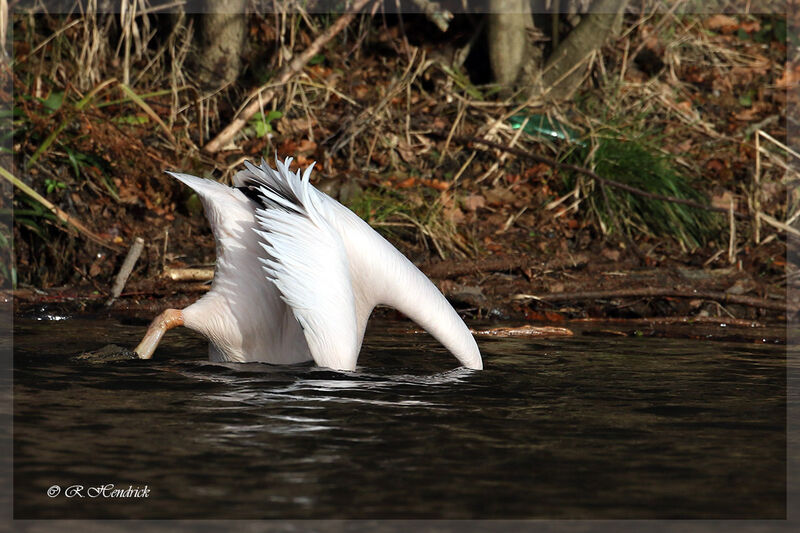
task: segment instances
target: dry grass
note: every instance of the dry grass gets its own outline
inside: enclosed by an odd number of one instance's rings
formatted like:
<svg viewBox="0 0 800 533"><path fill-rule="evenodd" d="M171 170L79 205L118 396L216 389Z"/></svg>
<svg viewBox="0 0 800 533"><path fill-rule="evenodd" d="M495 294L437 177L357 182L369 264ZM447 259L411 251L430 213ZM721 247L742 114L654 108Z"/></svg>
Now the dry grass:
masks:
<svg viewBox="0 0 800 533"><path fill-rule="evenodd" d="M505 181L511 167L518 171L521 163L505 152L488 152L452 141L455 137L473 136L562 158L571 146L512 126L509 120L512 116L541 114L584 134L589 145L597 134L609 135L609 117L615 117L616 136L643 134L654 125L663 129L659 140L662 146L677 146L692 138L694 155L718 151L735 152L741 143L753 143L740 131L724 131L695 106L682 105L697 91L679 75L687 64L703 65L724 77L754 66L761 58L721 43L703 31L701 17L658 13L650 4L639 19L629 19L622 35L592 60L585 94L576 105L545 103L540 97L497 99L494 86L474 86L464 73L463 60L475 39L448 56L413 46L402 33L385 40L379 19L362 16L324 54L323 61L282 87L272 106L284 115L273 124L278 135L256 138L251 131L233 139L238 149L211 158L200 150L247 102L260 96L262 78L276 72L336 18L309 14L301 1L276 2L274 13L250 16L251 39L261 45L258 68L251 66L252 91L233 86L206 92L196 85L186 67L194 28L191 16L175 16L168 34L158 33L151 5L145 0L123 0L118 16L98 13L98 0L89 0L84 14L65 16L16 14L17 23L25 20L27 51L16 58L14 67L32 96L44 99L54 90L75 91L78 100L113 77L129 86L142 103L130 96L124 108L132 115L149 107L165 123L162 129L153 118L147 145L169 160L157 163L228 179L244 157L271 156L283 146L278 140L304 139L317 145L313 158L320 159L322 180L348 175L365 179L372 186L416 176L443 181L446 186L426 189L426 209L383 209L387 214L374 225L409 229L420 243L442 256L476 254L480 247L458 214L463 198L470 192L512 187ZM750 184L731 191L741 209L748 206L784 224L793 222L797 207L764 195L757 186ZM630 75L635 55L654 34L666 45L663 51L665 70L658 76L638 78ZM558 180L550 178L554 194L546 204L562 197L564 203L546 213L549 220L587 212L586 197L591 191L557 190ZM760 159L759 185L783 183L786 152L762 145L771 154ZM372 53L377 44L395 51L373 60L370 72L353 72L354 65ZM697 174L697 163L684 154L666 153L691 174ZM384 201L413 206L407 189L399 189ZM753 229L739 224L740 242L753 237ZM523 213L513 209L506 230ZM433 132L444 135L445 142L431 140ZM101 99L124 98L104 92ZM754 236L760 242L771 237L763 234ZM585 105L591 99L597 107Z"/></svg>

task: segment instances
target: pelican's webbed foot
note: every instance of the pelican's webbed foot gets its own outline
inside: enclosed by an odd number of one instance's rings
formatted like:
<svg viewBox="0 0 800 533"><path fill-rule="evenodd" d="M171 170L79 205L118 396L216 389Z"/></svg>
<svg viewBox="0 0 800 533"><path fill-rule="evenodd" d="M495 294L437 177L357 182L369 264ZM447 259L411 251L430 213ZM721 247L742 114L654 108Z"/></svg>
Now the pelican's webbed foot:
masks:
<svg viewBox="0 0 800 533"><path fill-rule="evenodd" d="M134 351L142 359L150 359L158 345L165 332L177 326L183 325L184 321L182 311L174 309L168 309L156 317L150 325L144 337Z"/></svg>

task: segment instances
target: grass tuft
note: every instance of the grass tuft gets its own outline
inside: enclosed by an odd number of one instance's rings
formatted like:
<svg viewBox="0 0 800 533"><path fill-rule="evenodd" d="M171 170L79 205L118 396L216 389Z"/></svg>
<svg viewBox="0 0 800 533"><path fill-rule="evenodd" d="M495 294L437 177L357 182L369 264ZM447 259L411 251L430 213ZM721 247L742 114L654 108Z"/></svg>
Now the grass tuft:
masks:
<svg viewBox="0 0 800 533"><path fill-rule="evenodd" d="M416 191L405 192L383 187L369 189L354 197L348 204L349 208L386 237L396 240L417 240L426 249L433 248L442 259L447 258L451 254L460 257L466 257L474 255L476 251L457 230L456 224L447 216L445 206L441 199L424 197Z"/></svg>
<svg viewBox="0 0 800 533"><path fill-rule="evenodd" d="M644 197L611 187L592 184L594 190L587 194L587 201L593 214L607 231L641 232L655 236L670 236L689 249L698 248L717 237L723 222L719 214L679 204ZM652 193L700 202L707 202L707 198L692 187L690 181L676 169L668 155L660 153L638 140L621 140L617 138L595 138L595 148L581 147L572 152L568 159L572 164L582 164L593 168L597 174Z"/></svg>

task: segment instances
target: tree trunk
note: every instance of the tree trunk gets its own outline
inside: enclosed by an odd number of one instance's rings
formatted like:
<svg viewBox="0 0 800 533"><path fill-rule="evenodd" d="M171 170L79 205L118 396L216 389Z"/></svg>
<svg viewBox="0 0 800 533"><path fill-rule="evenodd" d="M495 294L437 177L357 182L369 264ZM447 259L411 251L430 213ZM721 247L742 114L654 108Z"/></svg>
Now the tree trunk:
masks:
<svg viewBox="0 0 800 533"><path fill-rule="evenodd" d="M621 21L624 10L629 0L595 0L591 6L591 12L583 16L579 24L554 51L547 61L542 76L543 87L549 90L548 98L561 100L570 98L581 82L585 73L584 65L579 65L588 59L591 53L600 48L608 37L616 31Z"/></svg>
<svg viewBox="0 0 800 533"><path fill-rule="evenodd" d="M542 69L542 49L532 42L531 35L535 33L534 21L531 13L530 0L489 0L488 30L487 34L490 64L496 83L505 86L520 84L528 85L528 95L546 93L548 99L561 100L570 98L581 82L586 71L584 63L605 41L615 30L621 21L623 12L629 0L595 0L590 7L590 12L584 15L573 31L560 43L557 37L558 27L556 23L551 34L554 50ZM553 19L557 21L556 10Z"/></svg>
<svg viewBox="0 0 800 533"><path fill-rule="evenodd" d="M196 80L204 89L213 90L236 80L241 70L241 60L246 31L246 18L245 14L246 0L217 0L206 4L209 12L199 16L195 38L195 48L192 62L195 69Z"/></svg>
<svg viewBox="0 0 800 533"><path fill-rule="evenodd" d="M533 22L529 0L490 0L489 7L487 34L490 64L496 82L501 85L510 86L516 82L526 62L532 60L533 46L527 35L528 30L533 28Z"/></svg>

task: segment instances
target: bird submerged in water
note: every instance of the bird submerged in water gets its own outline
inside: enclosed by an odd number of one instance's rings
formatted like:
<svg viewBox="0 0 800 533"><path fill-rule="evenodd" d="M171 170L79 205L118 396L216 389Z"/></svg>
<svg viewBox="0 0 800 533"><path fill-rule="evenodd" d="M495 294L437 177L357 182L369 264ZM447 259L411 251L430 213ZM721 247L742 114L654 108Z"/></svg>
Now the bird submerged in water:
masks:
<svg viewBox="0 0 800 533"><path fill-rule="evenodd" d="M311 164L303 174L290 172L291 157L283 162L276 159L277 169L271 169L263 159L260 168L249 163L233 177L233 187L185 174L168 173L198 193L216 241L216 269L210 292L183 310L167 309L153 321L135 351L141 359L150 359L166 330L182 325L203 334L209 341L209 356L211 361L256 362L291 364L313 360L318 366L354 371L369 317L375 305L384 304L399 310L439 340L465 367L482 370L482 358L470 330L434 284L410 261L354 213L310 184Z"/></svg>

